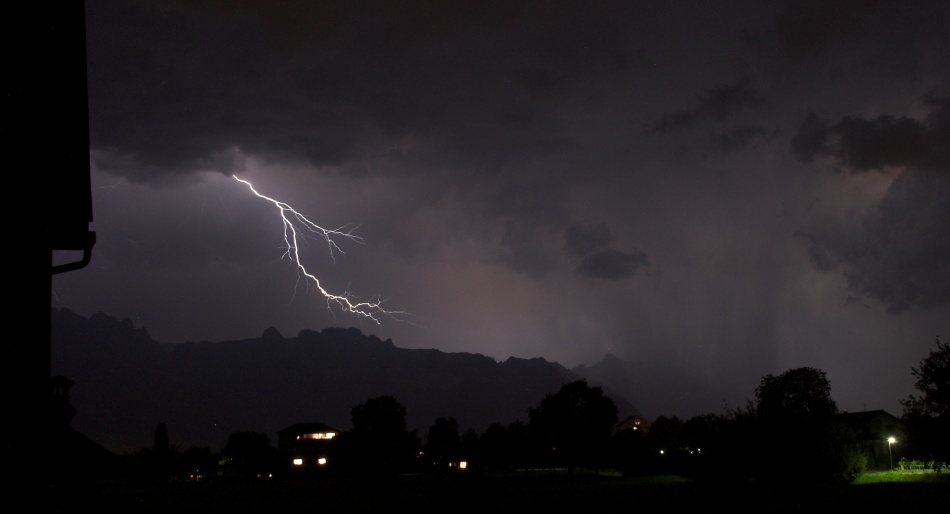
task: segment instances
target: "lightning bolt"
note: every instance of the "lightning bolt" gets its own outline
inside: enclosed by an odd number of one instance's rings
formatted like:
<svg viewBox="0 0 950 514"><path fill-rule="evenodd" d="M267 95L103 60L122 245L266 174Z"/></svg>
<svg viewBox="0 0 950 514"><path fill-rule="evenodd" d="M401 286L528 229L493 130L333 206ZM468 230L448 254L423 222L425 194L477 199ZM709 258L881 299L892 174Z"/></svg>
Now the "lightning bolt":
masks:
<svg viewBox="0 0 950 514"><path fill-rule="evenodd" d="M238 181L244 184L258 197L273 203L278 210L283 224L284 240L286 247L284 256L290 259L296 266L299 275L307 280L308 285L321 294L326 299L328 310L332 311L333 304L345 311L370 319L378 324L383 316L399 321L404 321L401 316L407 314L402 311L391 311L383 308L381 299L377 298L371 301L360 301L349 292L338 294L332 293L323 287L319 279L306 268L300 259L298 237L320 237L326 242L331 258L335 260L335 253L345 254L335 241L341 238L362 244L366 240L354 233L354 227L345 226L335 229L326 229L316 224L288 204L261 194L251 183L236 176L232 176Z"/></svg>

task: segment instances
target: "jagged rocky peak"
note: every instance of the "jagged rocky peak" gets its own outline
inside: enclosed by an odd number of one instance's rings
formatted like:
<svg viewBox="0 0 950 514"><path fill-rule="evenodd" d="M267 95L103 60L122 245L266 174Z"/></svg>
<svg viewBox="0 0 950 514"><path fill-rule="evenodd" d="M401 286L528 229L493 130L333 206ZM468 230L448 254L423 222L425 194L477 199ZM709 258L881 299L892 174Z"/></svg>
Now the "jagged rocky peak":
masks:
<svg viewBox="0 0 950 514"><path fill-rule="evenodd" d="M264 331L261 336L261 340L265 342L272 342L281 341L285 338L282 335L275 327L271 326Z"/></svg>

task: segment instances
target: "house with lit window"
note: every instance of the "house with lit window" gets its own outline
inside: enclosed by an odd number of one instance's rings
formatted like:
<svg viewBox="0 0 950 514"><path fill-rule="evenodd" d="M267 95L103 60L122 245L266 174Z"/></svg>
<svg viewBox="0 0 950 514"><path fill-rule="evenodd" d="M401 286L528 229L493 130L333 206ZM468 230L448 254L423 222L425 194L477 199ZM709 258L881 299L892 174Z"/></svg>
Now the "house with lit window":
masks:
<svg viewBox="0 0 950 514"><path fill-rule="evenodd" d="M338 436L340 431L328 425L316 422L298 423L278 431L278 449L291 470L312 470L323 469L329 466L330 455L334 441Z"/></svg>
<svg viewBox="0 0 950 514"><path fill-rule="evenodd" d="M853 430L867 457L867 469L889 469L895 466L903 454L903 445L906 441L904 424L900 419L883 410L874 410L858 412L847 412L840 414L838 419Z"/></svg>
<svg viewBox="0 0 950 514"><path fill-rule="evenodd" d="M631 430L635 432L639 432L645 435L648 433L652 424L651 422L639 416L634 415L626 418L615 425L614 430L615 433L623 430Z"/></svg>

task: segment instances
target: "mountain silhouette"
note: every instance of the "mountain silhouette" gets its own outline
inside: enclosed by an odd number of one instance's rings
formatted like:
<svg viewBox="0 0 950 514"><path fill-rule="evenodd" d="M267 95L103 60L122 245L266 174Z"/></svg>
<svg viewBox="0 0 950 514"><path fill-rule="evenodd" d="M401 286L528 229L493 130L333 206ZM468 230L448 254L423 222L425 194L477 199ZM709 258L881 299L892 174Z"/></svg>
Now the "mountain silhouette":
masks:
<svg viewBox="0 0 950 514"><path fill-rule="evenodd" d="M405 349L354 328L327 328L321 331L303 330L295 337L286 337L270 326L257 338L234 341L161 344L153 340L144 328L137 328L130 322L99 313L87 318L64 308L51 310L51 373L72 379L71 401L77 412L71 426L116 453L130 453L152 445L154 429L160 421L166 423L171 443L181 447L206 446L217 452L231 433L248 430L266 433L275 441L277 431L298 422L320 421L347 431L353 407L373 397L391 395L407 408L407 425L423 434L438 416L454 416L463 430L471 428L480 433L492 422L527 421L527 410L568 382L583 378L560 364L540 358L522 359L512 357L502 361L474 353L448 353L433 349ZM633 405L604 386L604 392L614 400L621 418L637 412Z"/></svg>

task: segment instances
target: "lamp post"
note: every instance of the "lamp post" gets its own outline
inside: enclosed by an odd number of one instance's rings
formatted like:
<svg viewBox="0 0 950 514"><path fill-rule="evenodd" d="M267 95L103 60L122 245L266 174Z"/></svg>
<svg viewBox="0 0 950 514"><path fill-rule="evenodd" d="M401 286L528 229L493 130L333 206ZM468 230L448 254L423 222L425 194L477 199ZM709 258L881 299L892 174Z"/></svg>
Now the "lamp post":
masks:
<svg viewBox="0 0 950 514"><path fill-rule="evenodd" d="M890 469L893 470L892 452L891 450L892 444L896 442L896 438L892 436L887 438Z"/></svg>

